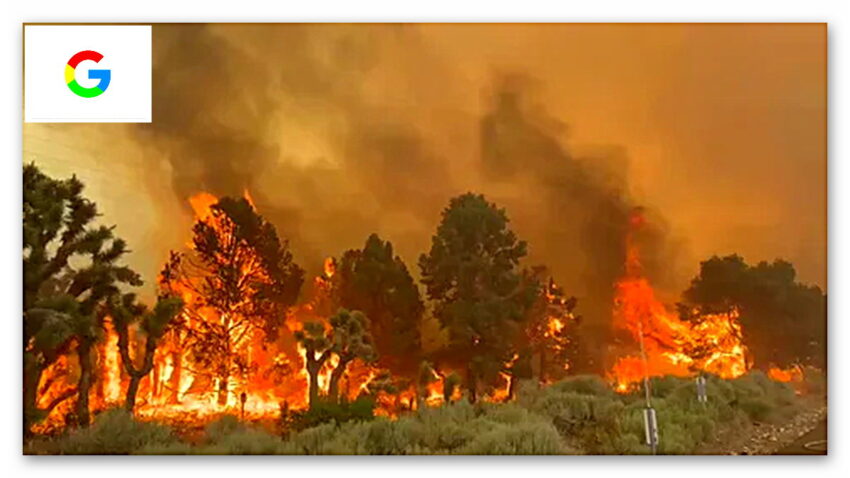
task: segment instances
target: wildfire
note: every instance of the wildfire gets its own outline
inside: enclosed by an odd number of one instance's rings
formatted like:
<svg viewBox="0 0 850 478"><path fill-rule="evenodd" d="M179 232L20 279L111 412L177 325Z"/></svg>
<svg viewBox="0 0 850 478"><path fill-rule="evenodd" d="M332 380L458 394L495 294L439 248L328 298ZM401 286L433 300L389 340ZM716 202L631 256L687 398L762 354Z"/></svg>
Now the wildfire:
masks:
<svg viewBox="0 0 850 478"><path fill-rule="evenodd" d="M179 295L186 305L178 321L179 325L168 332L158 344L151 372L140 381L134 410L137 416L145 419L196 421L226 413L241 414L250 419L280 416L282 412L303 409L308 405L308 374L305 367L305 351L293 338L293 332L302 329L305 321L326 322L327 318L316 314L317 305L330 290L335 264L331 258L325 263L324 274L316 278L315 299L292 307L282 319L280 337L272 343L265 341L262 331L232 326L234 338L228 343L236 357L241 373L215 374L199 365L188 343L204 326L239 323L241 317L218 313L204 301L198 286L204 278L185 277L168 283L171 292ZM96 349L96 371L90 398L91 408L96 411L123 404L128 382L119 353L117 335L108 318L104 322L105 338ZM65 416L73 411L75 386L79 368L73 354L62 357L43 373L38 395L38 407L51 409L50 415L34 431L44 432L65 426ZM199 193L189 199L196 221L210 225L222 240L231 239L232 227L213 208L219 199L210 193ZM349 364L340 388L346 397L353 400L367 389L377 372L369 365L355 361ZM320 394L327 395L331 375L339 363L339 356L333 355L323 365L318 377ZM248 256L243 262L243 273L255 272L256 260ZM138 330L131 329L131 357L136 355ZM245 197L251 207L256 206L246 190ZM254 274L253 278L263 280L263 275Z"/></svg>
<svg viewBox="0 0 850 478"><path fill-rule="evenodd" d="M294 338L307 322L319 322L329 331L329 307L338 279L336 261L331 257L324 262L323 273L315 278L311 299L288 308L275 325L280 331L275 340L267 340L266 331L241 325L244 321L238 306L224 312L211 306L202 293L203 275L182 277L178 280L161 278L161 283L183 299L185 307L175 324L158 342L151 372L140 381L134 409L137 416L147 419L197 421L225 413L242 414L247 418L277 418L288 412L308 407L310 375L307 370L307 350ZM702 371L730 379L745 374L750 366L737 310L721 314L701 314L695 310L685 319L658 299L650 283L642 274L639 250L632 236L646 222L638 213L630 219L631 232L627 238L626 273L616 285L614 325L632 336L631 348L619 357L608 374L617 392L626 393L632 390L645 376L677 375L688 376ZM359 359L343 362L333 353L322 364L316 377L320 397L330 394L332 377L336 371L339 396L351 401L366 393L376 396L377 414L391 417L424 406L436 406L462 398L457 376L431 367L416 384L403 378L388 382L392 386L372 389L387 373ZM570 365L565 357L572 339L569 334L578 319L572 312L576 299L565 297L551 279L540 304L545 308L535 323L533 340L547 347L538 355L541 371L547 362L567 371ZM50 411L47 419L35 427L35 432L45 432L62 427L73 412L79 368L75 354L63 355L44 372L38 388L38 407ZM109 317L104 320L105 339L97 345L93 383L89 398L93 411L123 405L129 379L119 352L118 337ZM228 329L227 352L235 356L232 368L212 370L208 363L200 362L192 343L200 332ZM234 238L233 227L216 206L218 198L205 192L189 198L197 222L210 227L222 242ZM510 371L520 356L515 354L503 367L495 386L484 399L498 403L511 398L513 377ZM265 282L269 277L258 270L260 260L245 249L237 272L256 281ZM803 368L796 366L784 370L773 366L767 374L775 381L802 382ZM141 330L130 328L130 360L142 354ZM245 198L252 209L255 204L246 190Z"/></svg>
<svg viewBox="0 0 850 478"><path fill-rule="evenodd" d="M642 273L639 250L634 240L634 234L646 221L638 211L630 220L630 231L626 243L626 274L617 284L615 304L615 327L629 332L641 352L620 357L613 366L609 374L617 391L624 393L633 389L644 377L669 375L689 376L701 371L715 374L723 378L734 378L746 373L750 366L747 357L747 350L742 340L742 333L737 310L721 314L701 314L693 310L693 317L686 321L657 298L653 289Z"/></svg>

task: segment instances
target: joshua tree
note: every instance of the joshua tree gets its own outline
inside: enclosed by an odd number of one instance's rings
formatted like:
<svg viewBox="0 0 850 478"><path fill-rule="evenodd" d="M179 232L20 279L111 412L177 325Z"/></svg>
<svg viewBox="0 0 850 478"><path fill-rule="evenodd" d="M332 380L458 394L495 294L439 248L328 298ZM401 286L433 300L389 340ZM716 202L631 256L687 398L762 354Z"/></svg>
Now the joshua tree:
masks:
<svg viewBox="0 0 850 478"><path fill-rule="evenodd" d="M295 337L305 349L306 354L306 367L309 377L309 400L311 408L317 403L319 394L318 383L318 375L326 361L334 354L339 357L339 362L332 372L330 381L328 394L331 400L336 400L338 396L338 382L345 373L348 363L357 358L372 362L375 358L374 350L371 344L371 336L368 330L368 320L365 315L358 311L349 311L341 308L330 320L331 329L327 329L321 322L306 322L302 330L296 332Z"/></svg>
<svg viewBox="0 0 850 478"><path fill-rule="evenodd" d="M163 296L159 298L153 309L149 311L144 305L136 302L135 294L125 294L110 298L106 309L111 318L118 336L118 346L124 369L131 378L126 393L125 407L131 414L134 408L136 395L140 381L152 370L154 356L159 340L164 334L174 318L179 314L183 306L183 302L181 298ZM140 367L135 367L139 360L134 360L130 353L130 326L138 323L140 331L146 336L144 351Z"/></svg>
<svg viewBox="0 0 850 478"><path fill-rule="evenodd" d="M450 403L454 394L455 390L461 385L462 379L457 373L453 372L444 378L443 393L445 403Z"/></svg>
<svg viewBox="0 0 850 478"><path fill-rule="evenodd" d="M330 346L331 340L327 335L324 325L319 322L308 322L304 324L303 330L296 331L295 336L296 340L305 348L305 354L306 368L309 378L309 390L308 394L310 407L314 407L318 400L318 374L326 360L331 356L332 352Z"/></svg>
<svg viewBox="0 0 850 478"><path fill-rule="evenodd" d="M341 308L330 320L332 331L332 350L339 358L339 362L330 375L328 394L331 400L339 400L339 379L344 375L349 364L355 359L360 359L366 362L371 362L377 359L372 342L372 338L369 328L369 319L361 311L349 311Z"/></svg>
<svg viewBox="0 0 850 478"><path fill-rule="evenodd" d="M422 404L422 400L427 394L427 389L428 385L437 381L438 380L438 376L431 363L427 361L423 361L420 365L419 371L416 383L416 405L417 409L420 409Z"/></svg>
<svg viewBox="0 0 850 478"><path fill-rule="evenodd" d="M77 391L77 416L81 426L89 423L88 392L91 382L91 349L98 336L97 310L110 295L117 293L121 284L137 286L142 284L140 275L119 263L127 252L126 243L113 235L113 228L92 225L98 215L96 205L81 195L85 186L75 177L65 180L56 180L45 175L32 163L23 168L23 259L24 434L28 435L32 422L46 415L37 408L37 390L44 370L61 356L74 349L80 358L81 373Z"/></svg>

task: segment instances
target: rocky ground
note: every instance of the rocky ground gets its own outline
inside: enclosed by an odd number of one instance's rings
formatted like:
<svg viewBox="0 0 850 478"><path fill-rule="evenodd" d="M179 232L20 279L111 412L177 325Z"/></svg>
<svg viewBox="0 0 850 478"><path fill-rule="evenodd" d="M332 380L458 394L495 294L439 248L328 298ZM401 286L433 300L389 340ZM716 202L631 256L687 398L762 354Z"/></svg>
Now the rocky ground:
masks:
<svg viewBox="0 0 850 478"><path fill-rule="evenodd" d="M806 434L812 432L811 441L825 439L826 431L827 407L822 403L811 403L790 420L779 424L756 423L748 430L730 431L704 452L714 454L745 455L798 454L805 454L802 442L796 443ZM817 449L825 450L825 446L818 446L807 454L818 454Z"/></svg>

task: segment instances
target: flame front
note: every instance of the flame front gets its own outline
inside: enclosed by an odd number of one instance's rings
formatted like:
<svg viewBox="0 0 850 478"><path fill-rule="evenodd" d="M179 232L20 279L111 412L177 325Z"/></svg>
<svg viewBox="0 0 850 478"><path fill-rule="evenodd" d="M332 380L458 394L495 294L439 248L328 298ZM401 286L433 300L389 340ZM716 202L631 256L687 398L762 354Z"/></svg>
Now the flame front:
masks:
<svg viewBox="0 0 850 478"><path fill-rule="evenodd" d="M726 379L741 376L750 369L747 349L744 344L738 310L733 309L726 313L712 314L701 314L696 309L686 321L659 300L649 282L643 275L640 254L635 235L646 222L640 211L634 211L630 219L630 228L626 240L626 274L616 285L614 328L628 332L634 342L634 348L643 349L642 353L630 353L617 359L609 373L616 390L623 393L633 390L645 375L650 377L667 375L690 376L700 372L712 373Z"/></svg>
<svg viewBox="0 0 850 478"><path fill-rule="evenodd" d="M306 350L293 337L309 321L330 325L328 308L338 276L336 262L331 258L325 261L323 273L314 279L311 298L291 307L281 319L277 340L267 341L262 330L236 327L228 345L240 363L240 373L214 373L199 364L189 345L194 333L206 326L240 323L239 311L223 313L208 306L199 290L200 276L169 282L171 292L180 295L186 305L175 326L158 342L152 371L140 381L135 410L138 417L168 421L200 421L225 413L243 414L247 418L277 418L290 411L305 409L309 403L309 375L306 368ZM607 374L617 392L626 393L635 389L644 376L690 376L702 371L731 379L745 374L751 366L737 309L725 313L703 314L695 310L685 319L662 302L643 273L635 235L645 223L638 212L632 216L626 243L625 275L615 284L614 325L628 339ZM339 396L352 401L365 394L375 395L378 414L391 417L422 406L438 406L461 398L461 386L455 386L447 398L446 388L450 370L433 368L424 383L416 384L401 377L391 390L370 390L370 385L384 372L360 360L352 360L338 382ZM544 320L536 322L533 337L547 347L540 355L542 371L544 361L567 373L571 366L564 353L572 343L576 316L571 313L576 300L567 299L551 279L543 297ZM95 411L123 404L129 380L120 358L117 334L107 317L104 326L106 337L96 348L95 375L90 397L91 408ZM38 390L38 407L51 409L48 419L34 429L43 432L62 427L73 410L75 385L80 372L75 354L62 357L44 372ZM189 198L197 221L211 225L223 240L230 234L226 220L214 209L219 199L205 192ZM499 402L512 398L512 368L520 356L515 354L505 365L484 400ZM333 353L322 365L316 378L320 395L328 395L332 374L341 362ZM784 382L802 381L802 370L799 366L788 369L770 368L769 377ZM139 357L145 344L140 330L130 329L130 356ZM263 280L262 274L255 274L259 259L244 256L241 272ZM249 205L256 207L246 192Z"/></svg>

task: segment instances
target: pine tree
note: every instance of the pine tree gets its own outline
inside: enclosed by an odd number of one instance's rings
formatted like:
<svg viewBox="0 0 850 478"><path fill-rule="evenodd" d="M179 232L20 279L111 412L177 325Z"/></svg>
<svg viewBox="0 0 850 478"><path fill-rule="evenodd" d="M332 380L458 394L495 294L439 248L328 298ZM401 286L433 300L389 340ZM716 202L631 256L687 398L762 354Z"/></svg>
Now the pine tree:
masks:
<svg viewBox="0 0 850 478"><path fill-rule="evenodd" d="M420 326L424 309L418 288L402 259L393 253L393 245L388 241L384 241L373 233L367 239L362 250L349 250L340 259L334 279L338 282L339 305L345 309L362 311L369 319L371 335L374 339L374 345L379 356L378 366L398 375L413 374L421 358Z"/></svg>
<svg viewBox="0 0 850 478"><path fill-rule="evenodd" d="M442 214L442 220L433 238L430 252L420 257L419 264L429 298L435 302L434 314L444 328L448 329L450 347L455 355L467 364L467 385L472 402L476 400L479 383L491 384L514 355L514 346L522 329L523 318L534 300L537 288L535 281L527 281L519 268L519 262L526 254L526 243L519 240L508 227L508 218L505 211L488 202L482 195L468 193L452 199Z"/></svg>
<svg viewBox="0 0 850 478"><path fill-rule="evenodd" d="M219 404L225 404L229 393L228 386L231 376L246 376L254 366L246 361L245 345L252 334L260 332L267 341L275 340L287 310L296 300L303 281L304 272L293 260L287 241L280 239L273 225L264 219L245 198L236 199L225 197L212 206L209 215L198 220L193 227L193 252L185 255L173 254L165 269L167 274L162 287L172 290L183 288L190 290L197 299L186 305L186 313L193 322L193 327L186 330L192 359L200 368L219 380Z"/></svg>

